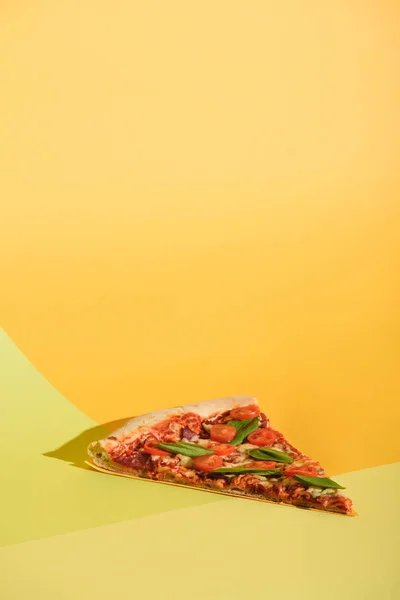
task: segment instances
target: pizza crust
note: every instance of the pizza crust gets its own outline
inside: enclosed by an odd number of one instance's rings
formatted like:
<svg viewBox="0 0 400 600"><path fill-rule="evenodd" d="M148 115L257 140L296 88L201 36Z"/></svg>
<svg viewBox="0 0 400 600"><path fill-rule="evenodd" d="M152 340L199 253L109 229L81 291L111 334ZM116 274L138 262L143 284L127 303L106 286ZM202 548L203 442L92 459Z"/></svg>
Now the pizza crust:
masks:
<svg viewBox="0 0 400 600"><path fill-rule="evenodd" d="M344 516L359 516L353 508L351 513L343 513L334 511L330 511L312 507L300 507L294 504L278 501L274 501L257 495L253 495L241 490L235 490L225 491L192 485L189 483L178 483L170 481L160 480L155 481L149 478L141 477L127 472L111 469L112 474L141 481L145 480L154 483L158 483L208 492L233 497L235 496L271 504L291 507L296 508L300 508L322 514L332 515L332 514ZM85 461L87 465L93 469L106 474L110 474L110 469L106 468L94 461Z"/></svg>

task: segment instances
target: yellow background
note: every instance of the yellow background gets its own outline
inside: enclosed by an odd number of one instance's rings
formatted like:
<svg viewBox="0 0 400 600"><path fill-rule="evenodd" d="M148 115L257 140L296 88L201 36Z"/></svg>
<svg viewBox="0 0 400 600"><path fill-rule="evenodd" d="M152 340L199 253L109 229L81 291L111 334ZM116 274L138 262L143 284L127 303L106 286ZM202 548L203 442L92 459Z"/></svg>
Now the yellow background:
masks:
<svg viewBox="0 0 400 600"><path fill-rule="evenodd" d="M164 407L235 394L252 394L291 441L320 460L333 473L393 462L399 458L397 438L399 411L399 239L400 150L399 5L394 1L289 1L145 2L76 0L49 2L40 0L1 4L0 46L2 86L0 102L1 150L1 320L6 332L38 370L67 398L97 423Z"/></svg>
<svg viewBox="0 0 400 600"><path fill-rule="evenodd" d="M85 467L86 448L89 441L105 435L105 431L65 399L33 367L5 334L0 331L0 397L2 402L0 447L1 463L0 560L0 599L5 600L54 600L109 599L110 595L183 600L189 596L201 600L241 600L246 597L261 600L268 594L285 600L293 597L330 600L398 600L400 588L398 547L399 543L400 463L364 469L336 476L353 500L359 516L353 517L307 511L178 487L102 474Z"/></svg>
<svg viewBox="0 0 400 600"><path fill-rule="evenodd" d="M334 600L393 600L399 598L399 462L398 436L399 417L400 97L400 7L397 0L186 1L20 0L0 4L0 309L1 495L0 530L0 599L78 600L119 596L236 600L272 597ZM275 425L297 446L317 459L344 486L360 517L347 518L105 475L85 468L87 443L105 436L116 420L150 410L233 394L255 394Z"/></svg>

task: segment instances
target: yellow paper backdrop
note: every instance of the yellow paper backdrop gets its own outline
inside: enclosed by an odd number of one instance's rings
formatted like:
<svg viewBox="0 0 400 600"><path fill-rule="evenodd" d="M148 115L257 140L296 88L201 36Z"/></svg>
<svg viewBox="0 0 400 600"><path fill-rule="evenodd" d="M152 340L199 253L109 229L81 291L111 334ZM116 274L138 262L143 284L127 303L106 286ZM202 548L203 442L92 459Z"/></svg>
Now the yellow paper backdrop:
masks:
<svg viewBox="0 0 400 600"><path fill-rule="evenodd" d="M277 427L334 473L398 461L399 379L399 278L400 116L398 2L391 1L285 2L124 2L70 0L50 3L39 1L2 4L0 31L2 90L0 101L1 147L1 320L8 335L36 367L65 397L98 423L159 408L233 394L255 394Z"/></svg>

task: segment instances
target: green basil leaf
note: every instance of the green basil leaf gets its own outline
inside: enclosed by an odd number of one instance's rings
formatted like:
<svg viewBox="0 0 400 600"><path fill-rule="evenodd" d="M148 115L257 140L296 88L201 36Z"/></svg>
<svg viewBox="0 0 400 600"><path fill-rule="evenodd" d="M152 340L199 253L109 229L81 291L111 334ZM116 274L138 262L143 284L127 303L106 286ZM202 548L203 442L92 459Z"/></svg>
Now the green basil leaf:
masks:
<svg viewBox="0 0 400 600"><path fill-rule="evenodd" d="M272 460L277 462L292 463L293 459L287 454L281 451L266 447L262 447L264 448L252 449L247 452L251 457L262 460Z"/></svg>
<svg viewBox="0 0 400 600"><path fill-rule="evenodd" d="M190 449L194 447L193 446L199 447L203 448L201 446L197 446L196 444L189 442L173 442L174 445L178 445L181 447L186 447Z"/></svg>
<svg viewBox="0 0 400 600"><path fill-rule="evenodd" d="M195 457L204 455L209 454L214 454L213 450L201 447L194 444L177 442L178 443L164 443L154 444L158 447L169 452L176 454L180 454L191 457Z"/></svg>
<svg viewBox="0 0 400 600"><path fill-rule="evenodd" d="M269 470L267 469L260 469L248 467L249 468L243 467L233 467L231 468L221 468L211 471L210 474L216 473L225 474L233 474L235 475L247 473L261 475L266 477L279 476L282 474L280 470L274 469Z"/></svg>
<svg viewBox="0 0 400 600"><path fill-rule="evenodd" d="M339 484L328 478L311 477L298 475L294 475L294 478L299 481L308 485L318 487L325 488L346 489Z"/></svg>
<svg viewBox="0 0 400 600"><path fill-rule="evenodd" d="M258 416L252 419L239 422L240 423L245 423L245 425L240 427L237 431L237 433L233 440L229 443L233 445L238 445L242 443L249 434L259 428L259 421ZM236 428L234 424L237 421L230 421L229 424L232 424Z"/></svg>
<svg viewBox="0 0 400 600"><path fill-rule="evenodd" d="M242 420L232 420L227 423L227 425L229 425L235 427L236 430L239 431L248 425L254 419L250 418L252 419Z"/></svg>

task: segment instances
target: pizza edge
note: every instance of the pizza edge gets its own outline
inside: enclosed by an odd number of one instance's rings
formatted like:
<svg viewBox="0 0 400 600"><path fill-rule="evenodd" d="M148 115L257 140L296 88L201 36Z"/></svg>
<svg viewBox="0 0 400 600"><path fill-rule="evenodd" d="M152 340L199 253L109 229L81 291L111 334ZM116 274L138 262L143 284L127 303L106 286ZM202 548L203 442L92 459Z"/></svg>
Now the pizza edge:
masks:
<svg viewBox="0 0 400 600"><path fill-rule="evenodd" d="M124 425L105 438L92 443L88 448L89 455L91 456L95 446L98 448L99 443L105 450L107 441L112 438L120 439L125 438L129 438L132 440L141 435L145 428L150 428L168 418L178 415L183 415L187 413L194 413L203 418L208 418L217 413L252 404L258 406L258 400L251 396L234 396L223 398L205 401L193 404L184 405L173 408L154 411L132 418Z"/></svg>
<svg viewBox="0 0 400 600"><path fill-rule="evenodd" d="M188 483L180 483L171 481L159 480L154 480L148 477L139 476L123 470L112 469L111 467L107 468L97 463L95 458L84 463L94 470L109 475L113 475L143 481L154 483L160 483L188 489L197 490L230 497L237 497L265 503L269 504L278 505L296 508L302 508L313 512L320 513L340 515L348 517L359 517L358 513L352 508L352 513L346 513L327 509L301 505L277 500L273 500L254 494L252 494L248 491L237 490L223 491L199 485L191 485Z"/></svg>

